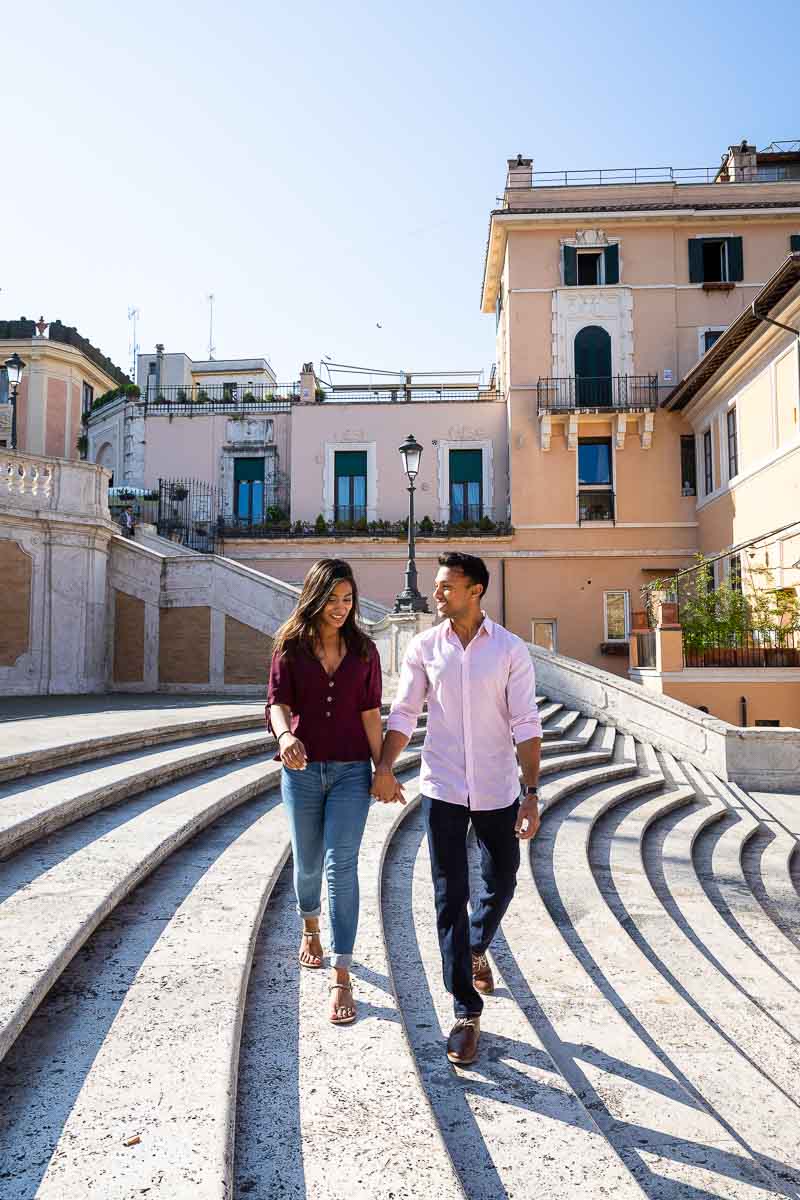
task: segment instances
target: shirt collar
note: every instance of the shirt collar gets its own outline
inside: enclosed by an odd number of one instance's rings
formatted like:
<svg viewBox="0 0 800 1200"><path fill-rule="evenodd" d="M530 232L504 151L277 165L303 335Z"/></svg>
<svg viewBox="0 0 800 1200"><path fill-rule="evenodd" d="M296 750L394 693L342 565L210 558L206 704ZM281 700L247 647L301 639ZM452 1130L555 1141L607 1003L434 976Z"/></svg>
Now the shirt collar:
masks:
<svg viewBox="0 0 800 1200"><path fill-rule="evenodd" d="M483 609L482 611L483 621L476 634L476 638L483 635L492 636L495 628L495 624L488 616ZM449 619L442 623L447 637L457 637L453 628L452 621Z"/></svg>

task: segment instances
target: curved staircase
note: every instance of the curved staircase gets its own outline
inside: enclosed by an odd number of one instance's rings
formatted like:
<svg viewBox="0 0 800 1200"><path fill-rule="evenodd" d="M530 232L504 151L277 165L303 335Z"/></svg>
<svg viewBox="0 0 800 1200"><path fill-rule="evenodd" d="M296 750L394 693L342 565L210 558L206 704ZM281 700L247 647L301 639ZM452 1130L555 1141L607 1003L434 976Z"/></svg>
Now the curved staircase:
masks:
<svg viewBox="0 0 800 1200"><path fill-rule="evenodd" d="M427 852L417 800L418 743L401 760L408 805L372 807L361 856L362 914L353 973L360 1020L345 1030L326 1023L327 972L299 971L287 828L277 792L279 772L258 704L199 705L95 714L57 728L42 718L0 724L0 1189L3 1200L326 1198L351 1198L644 1197L683 1200L800 1196L800 900L796 870L800 799L766 810L738 787L543 696L542 830L524 855L515 899L491 950L498 985L483 1014L481 1052L473 1068L456 1072L442 1053L452 1009L441 983Z"/></svg>

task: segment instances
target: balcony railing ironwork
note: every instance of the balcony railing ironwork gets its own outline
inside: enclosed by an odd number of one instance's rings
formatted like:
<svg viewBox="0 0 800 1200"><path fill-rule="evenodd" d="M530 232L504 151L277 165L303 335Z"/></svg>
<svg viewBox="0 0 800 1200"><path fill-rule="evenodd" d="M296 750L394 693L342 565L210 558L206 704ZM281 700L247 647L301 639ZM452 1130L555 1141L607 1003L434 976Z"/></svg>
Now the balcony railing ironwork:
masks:
<svg viewBox="0 0 800 1200"><path fill-rule="evenodd" d="M704 634L701 643L687 645L684 639L684 666L688 668L738 668L791 667L800 668L800 635L793 630L770 629L766 630L748 630L732 633Z"/></svg>
<svg viewBox="0 0 800 1200"><path fill-rule="evenodd" d="M610 488L602 489L582 488L578 494L578 515L579 523L604 521L613 522L615 518L615 511L614 492Z"/></svg>
<svg viewBox="0 0 800 1200"><path fill-rule="evenodd" d="M300 398L299 384L254 384L250 386L219 384L210 385L166 386L157 389L151 386L142 390L141 398L150 413L170 413L182 415L207 412L218 413L255 412L281 413L290 411L293 403L297 403Z"/></svg>
<svg viewBox="0 0 800 1200"><path fill-rule="evenodd" d="M746 170L729 178L718 179L721 170L720 166L683 168L663 167L605 168L531 172L531 182L517 169L507 174L506 191L518 191L532 188L662 184L689 185L723 183L783 182L792 179L788 173L782 174L780 164L771 163L767 166L758 166L755 171Z"/></svg>
<svg viewBox="0 0 800 1200"><path fill-rule="evenodd" d="M658 377L654 375L638 376L619 375L607 377L583 377L579 376L540 378L537 384L538 412L552 412L581 410L638 411L655 411L658 406Z"/></svg>

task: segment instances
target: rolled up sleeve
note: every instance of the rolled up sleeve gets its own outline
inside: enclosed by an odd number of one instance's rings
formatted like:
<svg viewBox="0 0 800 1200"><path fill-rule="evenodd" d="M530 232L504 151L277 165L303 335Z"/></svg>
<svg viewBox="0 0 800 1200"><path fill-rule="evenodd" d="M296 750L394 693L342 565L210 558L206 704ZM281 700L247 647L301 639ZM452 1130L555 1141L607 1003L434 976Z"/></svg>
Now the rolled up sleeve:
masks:
<svg viewBox="0 0 800 1200"><path fill-rule="evenodd" d="M272 658L267 693L267 704L265 710L266 727L269 732L273 732L270 713L270 706L275 705L285 705L293 712L295 708L295 695L294 678L290 663L284 654L274 654Z"/></svg>
<svg viewBox="0 0 800 1200"><path fill-rule="evenodd" d="M408 648L401 668L397 693L387 721L387 730L399 732L410 739L414 732L427 695L428 681L421 655L421 648L413 639Z"/></svg>
<svg viewBox="0 0 800 1200"><path fill-rule="evenodd" d="M373 644L370 649L365 675L363 689L359 705L359 712L370 711L380 707L382 696L382 673L379 652Z"/></svg>
<svg viewBox="0 0 800 1200"><path fill-rule="evenodd" d="M506 692L512 736L515 744L542 737L542 727L536 700L536 689L535 672L532 659L523 642L519 641L512 647L510 669Z"/></svg>

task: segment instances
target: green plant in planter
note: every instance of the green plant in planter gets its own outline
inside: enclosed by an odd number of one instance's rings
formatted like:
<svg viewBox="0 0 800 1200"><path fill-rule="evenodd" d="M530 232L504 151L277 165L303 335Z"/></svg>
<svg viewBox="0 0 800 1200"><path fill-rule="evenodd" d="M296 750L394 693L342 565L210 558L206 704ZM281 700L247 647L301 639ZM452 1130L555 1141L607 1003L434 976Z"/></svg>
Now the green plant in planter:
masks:
<svg viewBox="0 0 800 1200"><path fill-rule="evenodd" d="M426 514L419 522L418 530L421 535L431 535L434 531L434 525L432 519Z"/></svg>
<svg viewBox="0 0 800 1200"><path fill-rule="evenodd" d="M496 528L496 523L487 515L483 515L478 522L478 528L484 532L493 532Z"/></svg>
<svg viewBox="0 0 800 1200"><path fill-rule="evenodd" d="M324 516L320 513L315 520L314 531L317 536L326 536L328 532L328 526Z"/></svg>
<svg viewBox="0 0 800 1200"><path fill-rule="evenodd" d="M88 449L88 437L85 433L80 435L79 435L76 441L76 448L82 459L85 459Z"/></svg>
<svg viewBox="0 0 800 1200"><path fill-rule="evenodd" d="M188 490L184 485L175 484L170 490L170 497L173 501L180 502L184 501L188 496Z"/></svg>
<svg viewBox="0 0 800 1200"><path fill-rule="evenodd" d="M255 397L252 391L249 390L244 393L243 398L244 402L249 403L255 403Z"/></svg>
<svg viewBox="0 0 800 1200"><path fill-rule="evenodd" d="M195 402L200 403L205 403L209 402L209 394L204 388L200 388L197 392Z"/></svg>
<svg viewBox="0 0 800 1200"><path fill-rule="evenodd" d="M176 390L176 401L180 403L188 403L188 395L186 389L181 387Z"/></svg>
<svg viewBox="0 0 800 1200"><path fill-rule="evenodd" d="M286 522L288 519L288 515L278 505L271 505L267 507L265 515L267 522L274 523Z"/></svg>
<svg viewBox="0 0 800 1200"><path fill-rule="evenodd" d="M297 520L294 524L294 535L302 536L305 532L305 526L303 521Z"/></svg>
<svg viewBox="0 0 800 1200"><path fill-rule="evenodd" d="M368 523L366 518L360 518L354 522L353 527L356 531L363 532L368 532Z"/></svg>

